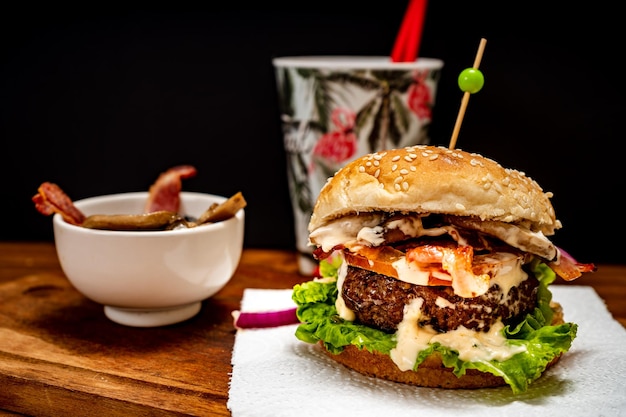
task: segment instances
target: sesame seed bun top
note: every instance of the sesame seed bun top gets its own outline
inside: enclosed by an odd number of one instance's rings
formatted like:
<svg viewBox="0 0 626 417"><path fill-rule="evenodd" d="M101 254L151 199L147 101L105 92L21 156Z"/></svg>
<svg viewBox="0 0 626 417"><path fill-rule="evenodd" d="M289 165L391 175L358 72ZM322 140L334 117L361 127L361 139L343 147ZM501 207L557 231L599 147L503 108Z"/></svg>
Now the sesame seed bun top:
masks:
<svg viewBox="0 0 626 417"><path fill-rule="evenodd" d="M437 213L464 216L476 216L483 220L493 220L522 225L535 232L541 232L545 235L551 235L562 225L556 220L554 209L550 201L551 193L545 193L536 182L519 171L505 168L496 162L478 154L436 146L419 145L412 147L382 151L361 157L349 163L328 180L320 192L308 228L311 232L333 220L343 216L375 211L396 212Z"/></svg>

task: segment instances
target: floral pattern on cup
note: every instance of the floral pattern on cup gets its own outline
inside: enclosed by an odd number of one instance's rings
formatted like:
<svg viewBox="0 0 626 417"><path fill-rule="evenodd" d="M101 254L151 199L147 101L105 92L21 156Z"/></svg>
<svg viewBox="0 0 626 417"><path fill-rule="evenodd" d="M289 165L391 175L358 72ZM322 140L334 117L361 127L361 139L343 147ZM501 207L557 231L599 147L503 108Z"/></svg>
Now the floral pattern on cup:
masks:
<svg viewBox="0 0 626 417"><path fill-rule="evenodd" d="M424 69L411 69L406 67L373 69L345 68L331 68L279 65L275 61L276 76L290 191L295 216L297 249L304 254L309 253L307 225L317 196L328 178L348 162L368 153L396 147L407 146L429 142L428 129L431 121L436 89L443 63Z"/></svg>
<svg viewBox="0 0 626 417"><path fill-rule="evenodd" d="M426 84L424 80L425 76L423 72L419 72L415 74L415 82L409 87L407 101L408 107L415 113L418 118L423 119L431 120L433 104L433 96L430 88Z"/></svg>
<svg viewBox="0 0 626 417"><path fill-rule="evenodd" d="M355 131L355 122L356 116L354 112L344 108L337 108L332 110L331 118L334 126L333 130L322 135L313 149L313 163L308 171L311 172L315 169L315 162L321 167L330 175L337 170L353 157L357 151L357 137Z"/></svg>

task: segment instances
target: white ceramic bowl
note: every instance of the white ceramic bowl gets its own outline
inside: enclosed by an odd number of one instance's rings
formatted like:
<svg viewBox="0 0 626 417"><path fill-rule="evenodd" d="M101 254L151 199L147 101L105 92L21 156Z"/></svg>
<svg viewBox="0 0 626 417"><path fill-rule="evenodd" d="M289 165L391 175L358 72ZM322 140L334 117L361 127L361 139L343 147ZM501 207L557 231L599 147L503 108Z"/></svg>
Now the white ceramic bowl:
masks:
<svg viewBox="0 0 626 417"><path fill-rule="evenodd" d="M234 217L224 221L188 229L161 231L113 231L89 229L66 223L59 214L54 214L53 225L56 248L62 269L73 286L86 297L103 305L106 316L113 321L125 325L141 327L161 326L183 321L197 314L200 310L202 301L217 293L229 281L238 265L243 248L244 222L245 213L242 208ZM100 196L77 201L75 205L86 215L99 214L140 214L148 197L147 191ZM225 201L225 197L201 193L181 192L180 214L197 217L213 204Z"/></svg>

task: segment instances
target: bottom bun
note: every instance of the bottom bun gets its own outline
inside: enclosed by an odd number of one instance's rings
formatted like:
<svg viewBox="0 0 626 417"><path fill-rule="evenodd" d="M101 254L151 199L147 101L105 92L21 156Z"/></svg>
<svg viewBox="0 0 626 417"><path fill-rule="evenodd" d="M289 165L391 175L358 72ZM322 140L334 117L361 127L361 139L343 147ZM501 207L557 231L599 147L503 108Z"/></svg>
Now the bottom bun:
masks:
<svg viewBox="0 0 626 417"><path fill-rule="evenodd" d="M329 357L347 367L364 375L396 382L423 387L454 389L462 389L496 387L506 385L504 379L491 374L482 372L472 369L467 370L463 376L459 377L453 374L452 369L444 367L439 356L434 353L418 366L417 370L401 371L388 355L377 352L370 352L364 349L360 349L353 345L348 345L340 354L333 354L322 348Z"/></svg>
<svg viewBox="0 0 626 417"><path fill-rule="evenodd" d="M370 352L365 349L360 349L353 345L346 346L343 351L338 354L334 354L325 349L320 341L323 351L332 359L348 368L368 376L406 384L423 387L454 389L473 389L503 386L507 384L503 378L473 369L468 369L464 375L457 377L453 372L452 368L448 368L443 365L439 354L433 354L421 363L416 370L401 371L389 356L376 351ZM563 324L563 318L561 306L556 303L551 303L555 313L552 321L552 325ZM559 355L548 364L547 369L559 361Z"/></svg>

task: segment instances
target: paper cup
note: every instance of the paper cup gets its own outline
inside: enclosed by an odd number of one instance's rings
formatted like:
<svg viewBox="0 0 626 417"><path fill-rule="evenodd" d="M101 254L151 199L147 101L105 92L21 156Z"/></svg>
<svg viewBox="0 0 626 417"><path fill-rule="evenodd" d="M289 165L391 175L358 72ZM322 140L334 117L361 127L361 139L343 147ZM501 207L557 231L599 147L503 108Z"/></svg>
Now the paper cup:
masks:
<svg viewBox="0 0 626 417"><path fill-rule="evenodd" d="M302 275L312 275L318 263L312 257L312 248L309 244L307 228L314 205L320 190L330 176L347 163L368 153L393 148L429 143L428 128L431 122L437 86L443 64L442 59L420 58L413 62L392 62L386 56L295 56L273 58L275 71L287 163L287 171L295 223L296 248L300 254L299 268Z"/></svg>

